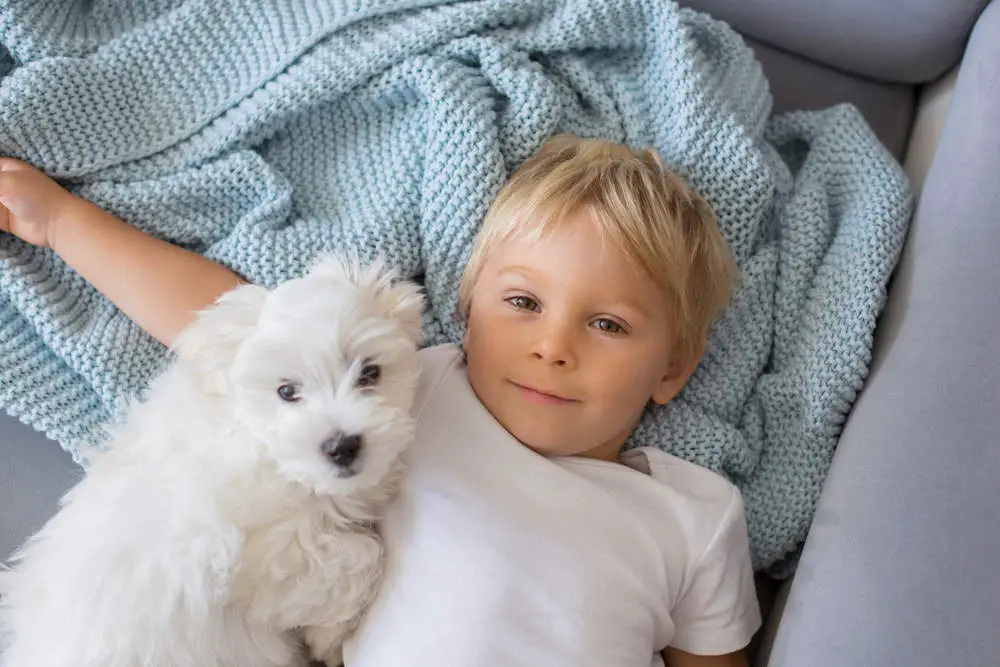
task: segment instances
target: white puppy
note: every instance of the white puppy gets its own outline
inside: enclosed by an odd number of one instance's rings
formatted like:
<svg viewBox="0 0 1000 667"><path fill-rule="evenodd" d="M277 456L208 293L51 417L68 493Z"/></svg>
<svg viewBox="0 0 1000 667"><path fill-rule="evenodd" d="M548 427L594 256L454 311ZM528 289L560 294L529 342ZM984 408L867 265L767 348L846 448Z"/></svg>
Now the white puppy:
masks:
<svg viewBox="0 0 1000 667"><path fill-rule="evenodd" d="M256 286L239 287L203 313L177 340L177 361L161 375L122 425L113 428L107 452L97 455L85 478L63 498L60 511L22 548L11 570L0 573L0 663L4 667L252 667L302 664L310 656L337 665L341 643L375 595L382 567L382 546L374 525L394 492L400 471L399 455L412 437L411 403L420 368L416 353L422 300L417 288L378 265L367 269L327 258L305 276L270 291Z"/></svg>

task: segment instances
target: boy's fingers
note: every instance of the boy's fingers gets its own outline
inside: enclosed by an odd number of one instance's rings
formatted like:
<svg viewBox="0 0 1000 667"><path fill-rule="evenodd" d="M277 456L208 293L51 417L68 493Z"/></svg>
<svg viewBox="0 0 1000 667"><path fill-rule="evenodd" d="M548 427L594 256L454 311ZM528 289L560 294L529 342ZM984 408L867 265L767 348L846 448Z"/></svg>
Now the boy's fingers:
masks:
<svg viewBox="0 0 1000 667"><path fill-rule="evenodd" d="M4 171L4 164L5 160L0 159L0 231L6 232L10 232L10 218L11 214L6 203L12 189L11 174Z"/></svg>
<svg viewBox="0 0 1000 667"><path fill-rule="evenodd" d="M6 201L13 189L13 185L11 175L3 170L2 160L0 160L0 212L6 213Z"/></svg>
<svg viewBox="0 0 1000 667"><path fill-rule="evenodd" d="M11 172L4 171L2 163L0 166L0 210L6 207L7 200L15 189L15 182L16 178Z"/></svg>
<svg viewBox="0 0 1000 667"><path fill-rule="evenodd" d="M1 231L10 233L13 214L9 207L17 189L17 177L14 173L4 170L4 165L0 164L0 232ZM0 159L1 164L5 160Z"/></svg>
<svg viewBox="0 0 1000 667"><path fill-rule="evenodd" d="M0 157L0 172L6 172L22 170L32 168L28 164L20 160L13 158L6 158Z"/></svg>

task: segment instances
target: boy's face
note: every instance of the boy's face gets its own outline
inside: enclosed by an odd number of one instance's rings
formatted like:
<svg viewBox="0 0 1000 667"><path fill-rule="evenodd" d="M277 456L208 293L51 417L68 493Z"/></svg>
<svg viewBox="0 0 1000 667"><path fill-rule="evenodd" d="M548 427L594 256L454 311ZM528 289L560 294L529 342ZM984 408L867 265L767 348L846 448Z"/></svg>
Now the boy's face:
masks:
<svg viewBox="0 0 1000 667"><path fill-rule="evenodd" d="M649 399L663 404L677 395L696 363L677 364L671 357L671 328L663 292L650 277L613 246L603 242L587 208L581 208L543 239L510 241L489 256L473 289L465 342L470 383L481 402L507 431L528 447L543 455L578 455L616 461L621 446L636 425Z"/></svg>

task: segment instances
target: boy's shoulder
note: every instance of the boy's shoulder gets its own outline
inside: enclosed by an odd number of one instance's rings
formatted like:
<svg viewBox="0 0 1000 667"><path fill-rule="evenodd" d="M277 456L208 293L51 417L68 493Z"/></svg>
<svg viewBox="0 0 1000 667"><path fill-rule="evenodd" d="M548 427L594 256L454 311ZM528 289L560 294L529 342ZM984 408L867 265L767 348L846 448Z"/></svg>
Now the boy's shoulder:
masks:
<svg viewBox="0 0 1000 667"><path fill-rule="evenodd" d="M620 457L623 464L646 474L654 481L657 493L669 507L675 523L674 527L685 533L696 553L705 552L721 534L741 529L745 531L744 505L738 488L723 476L713 471L652 447L641 447L624 452Z"/></svg>
<svg viewBox="0 0 1000 667"><path fill-rule="evenodd" d="M728 653L746 646L761 624L760 610L757 601L745 509L739 489L724 477L708 469L653 448L641 448L624 453L623 463L646 472L666 494L673 526L684 538L685 545L680 548L684 558L682 582L673 600L672 615L676 630L670 645L690 653L710 655ZM661 525L667 522L660 520L649 525Z"/></svg>
<svg viewBox="0 0 1000 667"><path fill-rule="evenodd" d="M457 345L452 343L444 343L436 345L422 348L418 351L418 355L425 369L438 368L443 368L457 361L462 359L463 355L461 348Z"/></svg>
<svg viewBox="0 0 1000 667"><path fill-rule="evenodd" d="M640 447L623 452L620 457L621 463L646 474L656 481L696 501L729 503L735 497L739 496L738 488L723 476L709 469L653 447Z"/></svg>
<svg viewBox="0 0 1000 667"><path fill-rule="evenodd" d="M463 361L464 356L460 347L451 343L446 343L419 349L418 354L421 364L421 371L416 390L413 410L413 414L419 417L423 412L428 402L450 370Z"/></svg>

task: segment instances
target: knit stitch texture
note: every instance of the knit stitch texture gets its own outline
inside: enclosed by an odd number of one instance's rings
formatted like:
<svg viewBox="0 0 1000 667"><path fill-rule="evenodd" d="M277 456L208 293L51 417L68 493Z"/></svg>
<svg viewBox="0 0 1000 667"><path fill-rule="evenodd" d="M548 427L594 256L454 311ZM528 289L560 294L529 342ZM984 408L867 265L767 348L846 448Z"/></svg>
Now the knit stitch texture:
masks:
<svg viewBox="0 0 1000 667"><path fill-rule="evenodd" d="M3 0L0 11L0 153L25 159L137 227L207 256L268 287L300 275L319 251L355 248L365 258L383 254L410 276L423 275L429 300L428 343L460 340L462 324L455 316L458 280L478 223L507 175L553 133L564 131L653 147L711 202L743 272L743 284L714 331L704 360L681 395L666 407L650 409L629 444L657 446L726 475L740 486L746 504L755 566L783 570L805 537L843 423L866 376L874 327L909 222L910 202L905 176L852 106L770 117L771 99L765 79L750 50L727 25L662 0L108 0ZM126 398L139 394L167 357L164 350L51 253L2 234L0 254L0 407L56 439L82 463Z"/></svg>

